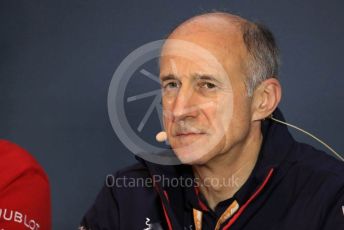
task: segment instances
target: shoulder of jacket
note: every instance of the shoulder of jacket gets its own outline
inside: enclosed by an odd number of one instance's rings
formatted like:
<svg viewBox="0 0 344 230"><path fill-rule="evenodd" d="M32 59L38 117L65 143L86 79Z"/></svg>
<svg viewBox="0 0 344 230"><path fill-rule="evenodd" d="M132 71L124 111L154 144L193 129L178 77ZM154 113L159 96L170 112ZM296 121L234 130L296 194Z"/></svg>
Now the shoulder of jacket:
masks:
<svg viewBox="0 0 344 230"><path fill-rule="evenodd" d="M298 170L302 174L307 177L314 178L319 181L323 180L325 182L337 184L337 186L344 187L344 162L327 153L317 149L307 144L302 143L298 143L294 153L295 159L294 170Z"/></svg>
<svg viewBox="0 0 344 230"><path fill-rule="evenodd" d="M136 163L134 164L133 164L118 170L114 173L113 172L114 177L118 178L121 177L135 178L150 177L149 169L142 164L140 163Z"/></svg>

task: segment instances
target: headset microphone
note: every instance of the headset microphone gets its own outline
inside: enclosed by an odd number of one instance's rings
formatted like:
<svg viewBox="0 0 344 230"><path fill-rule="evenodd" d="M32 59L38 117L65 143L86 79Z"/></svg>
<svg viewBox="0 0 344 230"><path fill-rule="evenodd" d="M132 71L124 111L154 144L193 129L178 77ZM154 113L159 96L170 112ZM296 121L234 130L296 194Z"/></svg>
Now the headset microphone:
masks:
<svg viewBox="0 0 344 230"><path fill-rule="evenodd" d="M268 118L274 121L288 126L302 132L307 135L314 139L323 145L333 153L336 157L342 161L344 161L344 158L327 144L323 141L318 138L312 134L296 126L283 121L276 119L271 114ZM156 135L156 139L158 142L162 142L167 140L167 134L165 131L161 131Z"/></svg>
<svg viewBox="0 0 344 230"><path fill-rule="evenodd" d="M162 142L167 140L167 133L164 131L159 132L156 136L156 140L159 142Z"/></svg>

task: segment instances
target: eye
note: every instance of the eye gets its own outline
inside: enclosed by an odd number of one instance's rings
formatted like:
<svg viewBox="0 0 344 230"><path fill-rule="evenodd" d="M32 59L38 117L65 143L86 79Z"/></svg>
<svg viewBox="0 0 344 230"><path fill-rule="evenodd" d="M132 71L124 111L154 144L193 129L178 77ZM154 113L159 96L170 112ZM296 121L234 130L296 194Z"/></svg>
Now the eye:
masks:
<svg viewBox="0 0 344 230"><path fill-rule="evenodd" d="M200 88L211 89L213 89L217 87L216 85L210 82L201 82L199 85Z"/></svg>
<svg viewBox="0 0 344 230"><path fill-rule="evenodd" d="M163 84L162 85L163 89L174 89L179 87L179 86L178 82L174 81L171 81L167 82Z"/></svg>

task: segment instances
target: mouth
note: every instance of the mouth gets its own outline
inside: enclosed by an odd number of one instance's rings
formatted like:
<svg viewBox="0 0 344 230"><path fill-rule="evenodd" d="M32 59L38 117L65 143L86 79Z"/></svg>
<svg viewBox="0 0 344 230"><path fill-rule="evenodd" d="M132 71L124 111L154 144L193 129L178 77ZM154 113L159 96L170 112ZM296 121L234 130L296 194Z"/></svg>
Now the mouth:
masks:
<svg viewBox="0 0 344 230"><path fill-rule="evenodd" d="M186 137L200 136L206 134L206 132L204 132L204 129L193 127L191 126L185 127L187 125L184 125L184 127L179 127L175 127L175 129L172 129L172 136L177 138Z"/></svg>
<svg viewBox="0 0 344 230"><path fill-rule="evenodd" d="M179 137L189 137L193 136L202 135L206 133L198 133L190 132L186 132L184 133L178 133L174 136Z"/></svg>

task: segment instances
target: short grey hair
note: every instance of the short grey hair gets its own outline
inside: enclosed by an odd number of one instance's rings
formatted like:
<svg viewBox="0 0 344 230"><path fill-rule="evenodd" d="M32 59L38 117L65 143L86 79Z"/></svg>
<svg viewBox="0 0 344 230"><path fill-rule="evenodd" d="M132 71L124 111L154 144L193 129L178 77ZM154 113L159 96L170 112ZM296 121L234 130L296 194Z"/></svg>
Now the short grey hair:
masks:
<svg viewBox="0 0 344 230"><path fill-rule="evenodd" d="M241 28L243 36L243 40L248 52L248 57L245 61L246 77L245 82L248 96L252 96L254 91L259 84L265 80L271 78L278 78L278 71L280 63L279 54L279 50L276 43L275 39L271 31L265 26L263 24L246 21L241 24Z"/></svg>

